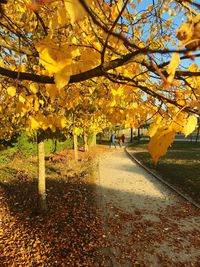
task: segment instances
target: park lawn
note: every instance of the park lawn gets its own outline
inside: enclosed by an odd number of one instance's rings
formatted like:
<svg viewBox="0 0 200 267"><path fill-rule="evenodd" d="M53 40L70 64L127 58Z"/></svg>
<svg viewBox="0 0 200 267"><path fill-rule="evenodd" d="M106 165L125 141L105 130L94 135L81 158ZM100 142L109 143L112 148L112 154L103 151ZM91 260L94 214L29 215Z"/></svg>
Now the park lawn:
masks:
<svg viewBox="0 0 200 267"><path fill-rule="evenodd" d="M135 144L130 150L134 152L134 156L147 167L155 171L165 180L177 188L184 193L188 195L198 203L200 203L200 143L184 142L174 142L170 148L165 156L161 157L157 165L158 166L154 166L150 155L147 150L147 143Z"/></svg>

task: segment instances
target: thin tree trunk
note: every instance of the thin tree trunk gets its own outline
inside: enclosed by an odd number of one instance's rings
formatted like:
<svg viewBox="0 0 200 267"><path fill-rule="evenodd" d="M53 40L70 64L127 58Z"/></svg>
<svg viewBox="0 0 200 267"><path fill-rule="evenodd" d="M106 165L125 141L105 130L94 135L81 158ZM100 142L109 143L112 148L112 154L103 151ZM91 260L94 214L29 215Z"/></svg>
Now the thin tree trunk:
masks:
<svg viewBox="0 0 200 267"><path fill-rule="evenodd" d="M57 150L57 140L53 140L54 148L53 152L54 154Z"/></svg>
<svg viewBox="0 0 200 267"><path fill-rule="evenodd" d="M198 140L200 129L200 122L199 124L196 137L196 142L197 144Z"/></svg>
<svg viewBox="0 0 200 267"><path fill-rule="evenodd" d="M92 139L90 145L90 147L95 146L96 146L96 133L93 133L92 135Z"/></svg>
<svg viewBox="0 0 200 267"><path fill-rule="evenodd" d="M78 139L77 135L75 135L73 136L74 142L74 152L75 160L78 160Z"/></svg>
<svg viewBox="0 0 200 267"><path fill-rule="evenodd" d="M140 137L141 139L140 132L140 128L138 128L138 143L140 143Z"/></svg>
<svg viewBox="0 0 200 267"><path fill-rule="evenodd" d="M130 142L133 143L133 128L131 126L131 135Z"/></svg>
<svg viewBox="0 0 200 267"><path fill-rule="evenodd" d="M88 150L88 140L87 135L85 132L83 137L84 139L84 151L87 152Z"/></svg>
<svg viewBox="0 0 200 267"><path fill-rule="evenodd" d="M38 187L39 203L39 208L40 212L44 212L47 211L46 194L46 189L45 172L45 159L44 142L42 141L38 141L37 146L38 144Z"/></svg>

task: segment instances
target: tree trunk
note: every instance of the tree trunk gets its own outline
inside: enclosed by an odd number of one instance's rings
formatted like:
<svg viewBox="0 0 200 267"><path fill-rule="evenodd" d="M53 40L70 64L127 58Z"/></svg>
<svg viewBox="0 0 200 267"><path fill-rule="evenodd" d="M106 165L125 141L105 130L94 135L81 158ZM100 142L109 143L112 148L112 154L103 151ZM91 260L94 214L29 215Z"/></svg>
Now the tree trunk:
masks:
<svg viewBox="0 0 200 267"><path fill-rule="evenodd" d="M57 140L53 140L54 148L53 152L54 154L57 150Z"/></svg>
<svg viewBox="0 0 200 267"><path fill-rule="evenodd" d="M38 144L38 187L39 203L39 208L40 212L44 212L47 211L46 194L46 189L45 172L45 156L44 145L44 141L38 141L37 146Z"/></svg>
<svg viewBox="0 0 200 267"><path fill-rule="evenodd" d="M84 139L84 151L87 152L88 150L88 140L87 135L85 132L83 137Z"/></svg>
<svg viewBox="0 0 200 267"><path fill-rule="evenodd" d="M200 129L200 122L199 124L196 137L196 142L197 144L198 140Z"/></svg>
<svg viewBox="0 0 200 267"><path fill-rule="evenodd" d="M130 142L133 143L133 128L131 126L131 131L130 136L131 134Z"/></svg>
<svg viewBox="0 0 200 267"><path fill-rule="evenodd" d="M140 136L141 138L140 133L140 128L138 128L138 143L140 143Z"/></svg>
<svg viewBox="0 0 200 267"><path fill-rule="evenodd" d="M75 135L73 136L74 142L74 152L75 160L78 160L78 139L77 135Z"/></svg>
<svg viewBox="0 0 200 267"><path fill-rule="evenodd" d="M96 133L93 133L92 138L90 145L91 146L89 147L96 146Z"/></svg>

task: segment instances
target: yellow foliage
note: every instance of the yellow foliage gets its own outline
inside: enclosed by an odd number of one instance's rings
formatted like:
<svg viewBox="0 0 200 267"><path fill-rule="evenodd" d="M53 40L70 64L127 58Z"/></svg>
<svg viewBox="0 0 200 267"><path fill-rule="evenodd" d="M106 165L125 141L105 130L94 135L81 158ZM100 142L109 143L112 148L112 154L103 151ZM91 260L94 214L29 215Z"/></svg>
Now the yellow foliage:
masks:
<svg viewBox="0 0 200 267"><path fill-rule="evenodd" d="M199 43L200 37L200 14L197 14L197 15L193 17L189 17L187 22L182 24L179 28L176 33L179 40L181 40L181 46L185 46L188 49L198 49L199 47L200 41Z"/></svg>
<svg viewBox="0 0 200 267"><path fill-rule="evenodd" d="M175 136L175 132L172 127L168 126L164 126L159 128L158 128L154 135L152 136L150 141L148 145L148 150L152 157L154 164L157 164L158 161L161 156L165 155Z"/></svg>
<svg viewBox="0 0 200 267"><path fill-rule="evenodd" d="M51 84L46 84L45 86L47 95L53 100L51 101L54 101L58 95L59 94L58 89L55 85Z"/></svg>
<svg viewBox="0 0 200 267"><path fill-rule="evenodd" d="M64 3L65 3L65 7L70 18L72 24L76 23L75 22L80 20L84 18L87 14L86 12L80 3L79 0L65 0Z"/></svg>
<svg viewBox="0 0 200 267"><path fill-rule="evenodd" d="M191 115L188 117L187 113L181 112L174 117L172 124L172 127L174 131L183 133L186 137L187 136L195 130L196 126L198 121L196 116L195 115ZM194 105L196 106L195 102Z"/></svg>
<svg viewBox="0 0 200 267"><path fill-rule="evenodd" d="M64 86L68 84L70 78L71 72L71 67L69 66L67 66L65 67L59 71L54 74L54 78L56 85L57 88L60 89L64 87Z"/></svg>
<svg viewBox="0 0 200 267"><path fill-rule="evenodd" d="M159 125L154 123L153 122L150 126L149 130L148 131L148 135L151 137L155 134L159 127Z"/></svg>
<svg viewBox="0 0 200 267"><path fill-rule="evenodd" d="M173 82L174 76L177 68L180 62L180 58L178 53L173 53L171 60L166 70L169 75L167 79L168 82L171 83Z"/></svg>
<svg viewBox="0 0 200 267"><path fill-rule="evenodd" d="M44 66L46 70L48 70L50 74L53 74L61 70L67 65L71 64L72 63L71 50L69 53L69 50L65 49L65 50L57 46L53 41L48 38L45 38L44 40L36 44L36 48L39 53L40 59L40 63Z"/></svg>
<svg viewBox="0 0 200 267"><path fill-rule="evenodd" d="M38 99L37 98L34 102L34 106L33 107L34 111L38 111L39 109L40 104L39 103Z"/></svg>
<svg viewBox="0 0 200 267"><path fill-rule="evenodd" d="M36 94L37 93L39 89L39 85L36 83L30 83L29 88L32 93Z"/></svg>
<svg viewBox="0 0 200 267"><path fill-rule="evenodd" d="M25 103L26 100L23 95L19 95L19 102L24 103Z"/></svg>
<svg viewBox="0 0 200 267"><path fill-rule="evenodd" d="M8 95L12 96L11 97L15 96L16 92L16 88L13 86L9 86L7 89Z"/></svg>
<svg viewBox="0 0 200 267"><path fill-rule="evenodd" d="M66 13L64 5L61 5L57 12L58 20L58 22L61 26L62 27L66 24L67 18L66 17Z"/></svg>
<svg viewBox="0 0 200 267"><path fill-rule="evenodd" d="M187 68L189 69L189 70L193 72L197 72L198 70L198 65L197 64L193 64Z"/></svg>
<svg viewBox="0 0 200 267"><path fill-rule="evenodd" d="M194 115L190 115L187 119L186 123L183 128L182 132L184 133L186 137L195 130L196 126L198 121L197 122L197 117Z"/></svg>
<svg viewBox="0 0 200 267"><path fill-rule="evenodd" d="M31 129L33 130L37 130L39 127L39 123L38 122L34 117L30 116L29 118L30 124Z"/></svg>

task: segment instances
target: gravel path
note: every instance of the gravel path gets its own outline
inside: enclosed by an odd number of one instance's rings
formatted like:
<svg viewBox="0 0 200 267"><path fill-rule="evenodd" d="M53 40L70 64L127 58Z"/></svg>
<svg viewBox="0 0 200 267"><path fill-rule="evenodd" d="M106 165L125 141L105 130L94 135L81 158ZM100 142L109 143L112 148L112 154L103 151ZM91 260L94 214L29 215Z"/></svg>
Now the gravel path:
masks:
<svg viewBox="0 0 200 267"><path fill-rule="evenodd" d="M126 267L133 266L153 266L151 267L174 266L200 266L200 211L178 197L165 186L129 159L125 152L120 149L112 149L111 152L102 155L99 160L99 173L98 190L99 202L103 212L105 229L110 243L108 251L108 266L122 266Z"/></svg>

